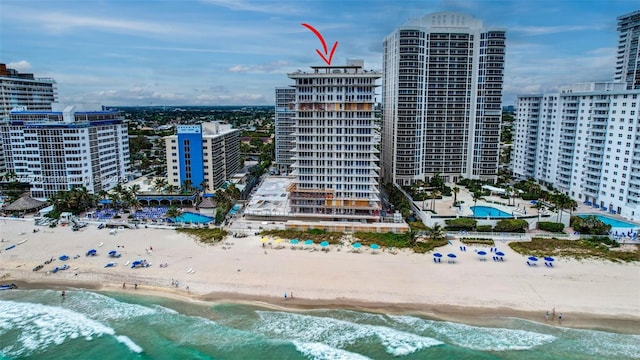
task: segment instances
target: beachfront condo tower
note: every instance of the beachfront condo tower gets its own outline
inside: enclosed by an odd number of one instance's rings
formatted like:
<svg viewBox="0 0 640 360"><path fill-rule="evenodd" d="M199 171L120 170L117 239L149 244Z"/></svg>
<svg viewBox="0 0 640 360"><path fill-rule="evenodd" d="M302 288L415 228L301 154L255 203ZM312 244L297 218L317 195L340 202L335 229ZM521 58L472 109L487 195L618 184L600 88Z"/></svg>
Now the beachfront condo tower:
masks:
<svg viewBox="0 0 640 360"><path fill-rule="evenodd" d="M377 140L375 125L376 115L375 97L376 81L382 76L379 72L364 70L363 60L350 60L346 66L312 66L309 72L298 71L287 76L295 82L295 144L292 171L295 179L288 189L291 213L296 217L309 217L331 220L356 220L370 222L379 222L381 207L379 189L379 174Z"/></svg>
<svg viewBox="0 0 640 360"><path fill-rule="evenodd" d="M21 109L11 111L9 118L0 124L0 139L5 150L4 159L8 169L14 171L19 181L29 182L31 186L31 197L41 199L49 198L58 191L84 186L91 194L110 189L118 183L127 181L130 161L128 131L122 115L118 111L83 110L78 107L68 106L60 111L32 111Z"/></svg>
<svg viewBox="0 0 640 360"><path fill-rule="evenodd" d="M208 122L200 124L177 126L177 135L165 137L167 165L168 184L177 188L187 185L207 192L211 192L220 187L236 173L240 170L239 129L233 129L230 124L218 122Z"/></svg>
<svg viewBox="0 0 640 360"><path fill-rule="evenodd" d="M591 82L561 88L561 92L518 96L512 156L512 166L515 177L522 179L532 178L544 184L552 186L577 201L592 205L597 208L636 221L640 220L640 90L627 90L625 83L615 82L595 83Z"/></svg>
<svg viewBox="0 0 640 360"><path fill-rule="evenodd" d="M294 108L296 89L289 87L284 88L275 88L275 95L275 163L281 173L288 173L293 162L293 158L294 138L293 133L295 129L295 113Z"/></svg>
<svg viewBox="0 0 640 360"><path fill-rule="evenodd" d="M444 181L455 182L462 178L495 180L498 166L501 114L501 101L503 85L505 53L505 30L483 28L482 21L463 14L442 12L410 20L386 37L383 44L383 73L382 175L384 183L395 183L399 185L410 185L418 180L426 181L438 173Z"/></svg>
<svg viewBox="0 0 640 360"><path fill-rule="evenodd" d="M620 82L626 82L628 89L640 89L640 10L617 17L618 23L617 29L619 36L615 76L615 81Z"/></svg>
<svg viewBox="0 0 640 360"><path fill-rule="evenodd" d="M50 78L35 78L33 74L29 73L21 73L15 69L7 68L6 64L0 63L0 120L8 118L11 110L19 108L34 111L52 111L52 105L56 100L56 95L55 81ZM4 157L2 154L3 148L0 143L0 174L8 170L4 161Z"/></svg>

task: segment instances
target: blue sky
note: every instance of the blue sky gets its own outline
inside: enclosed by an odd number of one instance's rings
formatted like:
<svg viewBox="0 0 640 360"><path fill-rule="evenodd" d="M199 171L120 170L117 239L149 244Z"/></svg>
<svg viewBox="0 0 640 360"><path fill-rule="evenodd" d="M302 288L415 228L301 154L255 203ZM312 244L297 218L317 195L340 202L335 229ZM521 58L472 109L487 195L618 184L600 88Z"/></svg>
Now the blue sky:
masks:
<svg viewBox="0 0 640 360"><path fill-rule="evenodd" d="M513 104L516 94L554 90L561 85L590 80L609 80L613 78L617 40L616 17L640 9L638 1L626 0L451 1L305 0L289 1L241 0L0 0L0 61L18 70L56 79L60 102L71 104L95 103L109 105L269 105L274 103L274 87L292 84L285 74L323 63L314 50L322 47L316 36L300 24L306 22L320 31L330 47L334 41L340 41L333 59L333 65L345 63L346 59L365 59L365 68L381 70L382 39L410 18L441 11L461 11L484 21L485 26L505 28L507 32L507 54L503 104Z"/></svg>

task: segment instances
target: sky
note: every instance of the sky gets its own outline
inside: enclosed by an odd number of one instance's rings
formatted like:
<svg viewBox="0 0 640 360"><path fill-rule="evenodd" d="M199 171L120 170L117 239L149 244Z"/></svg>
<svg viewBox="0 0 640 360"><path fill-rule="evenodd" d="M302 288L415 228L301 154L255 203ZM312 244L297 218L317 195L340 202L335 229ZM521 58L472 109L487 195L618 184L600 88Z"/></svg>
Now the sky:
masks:
<svg viewBox="0 0 640 360"><path fill-rule="evenodd" d="M326 40L328 48L338 41L332 65L345 64L347 59L364 59L366 69L382 70L382 45L384 37L413 18L436 12L451 11L467 14L483 21L485 27L505 29L507 36L503 105L514 104L517 95L553 91L561 86L578 82L613 79L618 35L616 28L616 17L640 9L640 3L633 0L511 0L430 0L426 1L394 0L97 0L0 0L0 61L17 70L56 79L59 101L66 104L137 105L146 106L169 105L274 105L274 87L292 85L286 74L325 63L315 52L323 47L315 34L300 24L306 23L318 30Z"/></svg>

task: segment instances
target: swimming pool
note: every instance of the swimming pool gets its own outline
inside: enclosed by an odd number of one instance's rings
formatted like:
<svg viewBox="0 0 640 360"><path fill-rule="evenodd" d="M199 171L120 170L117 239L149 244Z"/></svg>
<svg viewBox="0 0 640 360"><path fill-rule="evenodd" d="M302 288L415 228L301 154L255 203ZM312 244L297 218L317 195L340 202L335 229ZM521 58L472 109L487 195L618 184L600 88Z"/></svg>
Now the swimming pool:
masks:
<svg viewBox="0 0 640 360"><path fill-rule="evenodd" d="M234 215L235 214L240 210L241 210L242 206L239 204L235 204L229 212L230 215Z"/></svg>
<svg viewBox="0 0 640 360"><path fill-rule="evenodd" d="M189 212L185 212L181 214L181 215L174 219L171 219L175 222L180 223L187 223L206 224L215 220L215 218L200 214L196 213Z"/></svg>
<svg viewBox="0 0 640 360"><path fill-rule="evenodd" d="M586 216L593 215L599 220L608 225L611 225L613 229L614 228L639 228L640 226L640 225L628 222L623 221L605 216L600 215L596 214L579 214L581 215L576 215L581 218L585 218Z"/></svg>
<svg viewBox="0 0 640 360"><path fill-rule="evenodd" d="M484 206L473 206L469 208L471 209L475 217L495 217L512 218L513 216L508 213L492 207Z"/></svg>

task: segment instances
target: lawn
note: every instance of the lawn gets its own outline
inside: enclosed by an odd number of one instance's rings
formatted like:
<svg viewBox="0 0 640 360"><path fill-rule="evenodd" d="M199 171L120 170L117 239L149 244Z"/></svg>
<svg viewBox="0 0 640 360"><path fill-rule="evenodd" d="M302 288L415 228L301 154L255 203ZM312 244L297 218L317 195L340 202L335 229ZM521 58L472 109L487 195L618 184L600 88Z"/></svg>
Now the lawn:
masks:
<svg viewBox="0 0 640 360"><path fill-rule="evenodd" d="M513 250L523 255L531 255L540 257L545 256L567 257L579 259L598 259L607 260L615 262L625 262L640 261L640 247L634 245L632 251L623 251L618 248L606 244L607 240L602 241L594 239L569 240L533 238L531 242L512 242L509 245Z"/></svg>

